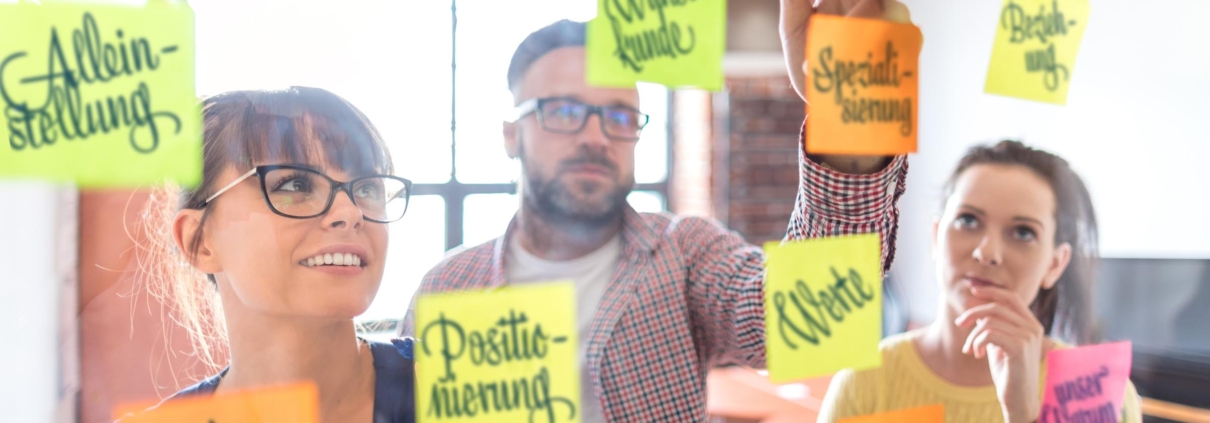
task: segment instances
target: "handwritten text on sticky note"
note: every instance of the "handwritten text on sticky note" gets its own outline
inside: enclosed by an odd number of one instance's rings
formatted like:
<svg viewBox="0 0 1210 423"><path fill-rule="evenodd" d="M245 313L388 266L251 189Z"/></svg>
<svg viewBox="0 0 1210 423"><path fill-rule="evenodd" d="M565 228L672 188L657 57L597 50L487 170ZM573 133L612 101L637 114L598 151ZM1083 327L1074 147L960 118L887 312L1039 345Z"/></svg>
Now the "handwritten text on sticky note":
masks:
<svg viewBox="0 0 1210 423"><path fill-rule="evenodd" d="M944 416L944 409L943 405L938 404L928 406L894 411L883 413L849 418L840 420L838 423L899 423L903 422L922 423L942 423L945 421Z"/></svg>
<svg viewBox="0 0 1210 423"><path fill-rule="evenodd" d="M569 283L549 283L453 293L424 295L418 298L416 309L417 333L420 345L417 349L417 414L419 422L580 422L580 388L577 348L574 287Z"/></svg>
<svg viewBox="0 0 1210 423"><path fill-rule="evenodd" d="M1005 0L1000 13L985 89L989 93L1057 104L1065 104L1070 80L1090 10L1088 0Z"/></svg>
<svg viewBox="0 0 1210 423"><path fill-rule="evenodd" d="M653 82L673 87L693 86L713 91L722 89L722 59L725 46L726 0L598 0L598 16L588 23L586 46L586 77L590 85L610 87L633 87L637 81Z"/></svg>
<svg viewBox="0 0 1210 423"><path fill-rule="evenodd" d="M199 423L318 423L318 391L313 383L270 388L227 394L173 400L160 405L153 409L122 418L121 423L159 423L164 422ZM128 408L119 406L119 410Z"/></svg>
<svg viewBox="0 0 1210 423"><path fill-rule="evenodd" d="M1132 344L1127 341L1115 343L1051 350L1047 356L1047 372L1042 412L1039 421L1045 423L1091 422L1096 421L1116 422L1120 416L1132 362Z"/></svg>
<svg viewBox="0 0 1210 423"><path fill-rule="evenodd" d="M881 356L878 350L882 324L880 256L880 242L877 233L852 236L810 240L780 245L773 243L766 244L767 270L765 293L767 362L770 380L777 383L833 373L844 368L864 369L881 365Z"/></svg>
<svg viewBox="0 0 1210 423"><path fill-rule="evenodd" d="M0 178L14 177L72 181L84 186L133 186L172 180L189 186L197 183L201 174L201 116L194 88L194 14L184 2L153 1L143 8L108 5L57 3L42 5L26 3L0 5L0 99L4 122L0 126Z"/></svg>
<svg viewBox="0 0 1210 423"><path fill-rule="evenodd" d="M807 85L807 152L819 154L895 155L916 152L918 104L918 62L922 41L922 34L916 26L878 20L860 19L817 14L812 17L808 32L805 70Z"/></svg>

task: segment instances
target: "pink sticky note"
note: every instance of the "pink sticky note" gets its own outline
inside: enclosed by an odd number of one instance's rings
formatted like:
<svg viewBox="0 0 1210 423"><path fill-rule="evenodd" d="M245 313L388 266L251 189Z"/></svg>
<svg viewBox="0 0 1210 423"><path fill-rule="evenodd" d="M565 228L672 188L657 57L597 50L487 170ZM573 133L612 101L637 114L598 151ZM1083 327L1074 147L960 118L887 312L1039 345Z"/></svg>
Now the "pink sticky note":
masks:
<svg viewBox="0 0 1210 423"><path fill-rule="evenodd" d="M1047 377L1040 423L1095 422L1119 422L1126 385L1130 373L1132 358L1132 344L1128 341L1115 343L1085 346L1076 348L1051 350L1047 357Z"/></svg>

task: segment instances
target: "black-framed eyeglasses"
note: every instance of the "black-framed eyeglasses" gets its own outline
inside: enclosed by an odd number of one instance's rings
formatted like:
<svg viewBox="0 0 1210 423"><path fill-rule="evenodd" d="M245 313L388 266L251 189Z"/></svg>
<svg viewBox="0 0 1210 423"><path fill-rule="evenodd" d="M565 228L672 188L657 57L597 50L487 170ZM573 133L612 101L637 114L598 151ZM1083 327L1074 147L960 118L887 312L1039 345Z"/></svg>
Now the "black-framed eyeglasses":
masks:
<svg viewBox="0 0 1210 423"><path fill-rule="evenodd" d="M642 130L649 121L649 116L632 107L620 105L608 105L604 106L587 104L573 98L563 97L549 97L547 98L532 98L521 103L515 107L515 121L537 112L538 122L543 129L550 132L566 134L576 134L583 130L589 117L595 114L599 116L602 132L609 138L627 141L637 141Z"/></svg>
<svg viewBox="0 0 1210 423"><path fill-rule="evenodd" d="M348 182L339 182L314 169L295 165L263 165L256 167L219 190L207 199L203 205L207 205L220 195L251 176L258 174L263 195L271 211L285 217L303 219L318 217L328 212L337 194L343 191L361 211L364 219L378 223L390 223L401 219L407 211L412 184L411 180L389 175L372 175L360 177Z"/></svg>

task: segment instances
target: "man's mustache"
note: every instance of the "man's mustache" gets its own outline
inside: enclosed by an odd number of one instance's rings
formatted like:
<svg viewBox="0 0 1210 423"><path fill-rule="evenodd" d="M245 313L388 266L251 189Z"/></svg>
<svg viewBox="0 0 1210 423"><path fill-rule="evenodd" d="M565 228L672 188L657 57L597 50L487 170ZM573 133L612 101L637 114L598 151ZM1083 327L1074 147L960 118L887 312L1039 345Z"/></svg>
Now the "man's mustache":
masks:
<svg viewBox="0 0 1210 423"><path fill-rule="evenodd" d="M565 170L570 167L580 165L591 164L601 166L616 174L618 171L618 166L604 156L596 155L582 155L562 161L560 165L560 170Z"/></svg>

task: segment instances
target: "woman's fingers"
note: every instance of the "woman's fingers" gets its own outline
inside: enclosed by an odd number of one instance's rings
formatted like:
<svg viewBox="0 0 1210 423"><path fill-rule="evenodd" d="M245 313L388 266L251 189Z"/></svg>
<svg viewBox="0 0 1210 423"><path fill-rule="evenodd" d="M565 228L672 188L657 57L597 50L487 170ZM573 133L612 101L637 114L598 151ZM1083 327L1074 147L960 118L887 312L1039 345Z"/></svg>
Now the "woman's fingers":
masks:
<svg viewBox="0 0 1210 423"><path fill-rule="evenodd" d="M975 322L984 319L996 319L1005 321L1013 325L1023 329L1031 329L1035 327L1036 319L1032 314L1026 315L1022 315L1016 310L999 303L994 302L973 307L962 314L955 320L955 324L960 327L967 327L971 325Z"/></svg>
<svg viewBox="0 0 1210 423"><path fill-rule="evenodd" d="M1011 356L1022 353L1024 345L1030 341L1031 335L1020 328L1006 324L1002 321L982 320L975 330L968 336L964 352L971 354L977 358L985 358L987 346L992 344L997 345Z"/></svg>
<svg viewBox="0 0 1210 423"><path fill-rule="evenodd" d="M986 358L988 347L993 345L998 347L1010 357L1017 357L1023 353L1025 341L1019 335L998 329L991 329L983 331L972 343L972 349L975 353L975 358Z"/></svg>
<svg viewBox="0 0 1210 423"><path fill-rule="evenodd" d="M967 341L962 345L962 352L968 354L972 354L979 358L985 347L978 343L979 337L990 332L994 332L1014 338L1020 338L1021 342L1025 342L1029 340L1030 334L1017 326L1007 323L1007 321L994 319L980 319L979 322L967 337Z"/></svg>
<svg viewBox="0 0 1210 423"><path fill-rule="evenodd" d="M1026 315L1032 315L1032 312L1016 293L1003 288L993 287L976 287L971 289L971 294L977 298L1004 304L1013 308L1019 312Z"/></svg>

